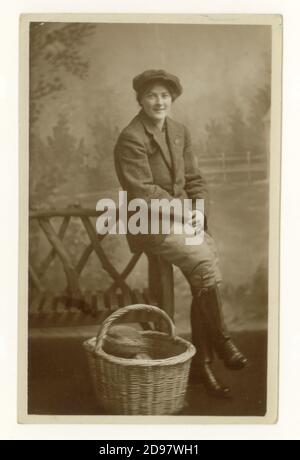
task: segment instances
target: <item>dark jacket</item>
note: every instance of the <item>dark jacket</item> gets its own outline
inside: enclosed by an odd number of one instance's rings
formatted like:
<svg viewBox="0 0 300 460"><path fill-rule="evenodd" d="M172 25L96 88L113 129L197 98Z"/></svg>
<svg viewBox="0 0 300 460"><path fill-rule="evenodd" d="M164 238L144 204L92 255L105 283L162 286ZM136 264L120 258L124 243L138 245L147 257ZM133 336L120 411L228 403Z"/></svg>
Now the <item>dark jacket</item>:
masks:
<svg viewBox="0 0 300 460"><path fill-rule="evenodd" d="M205 198L205 215L208 216L208 196L206 183L197 166L196 158L192 152L190 136L185 126L168 117L166 119L166 125L168 144L162 131L155 127L144 113L140 112L121 133L115 147L115 167L122 188L127 191L128 199L141 198L148 203L154 198L159 199L188 198L192 199ZM163 241L166 235L159 234L155 235L127 235L130 248L134 252L145 250L153 244L158 244Z"/></svg>

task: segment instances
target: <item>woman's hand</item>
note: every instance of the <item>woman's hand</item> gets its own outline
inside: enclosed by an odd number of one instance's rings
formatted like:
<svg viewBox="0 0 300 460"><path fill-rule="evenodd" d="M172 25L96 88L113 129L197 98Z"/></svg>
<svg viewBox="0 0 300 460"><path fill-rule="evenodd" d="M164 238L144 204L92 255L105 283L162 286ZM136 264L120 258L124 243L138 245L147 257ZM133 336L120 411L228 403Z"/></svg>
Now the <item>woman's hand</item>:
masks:
<svg viewBox="0 0 300 460"><path fill-rule="evenodd" d="M204 232L204 215L198 210L193 210L191 211L190 212L190 216L188 222L188 224L194 228L194 234L197 234L202 232L203 230Z"/></svg>

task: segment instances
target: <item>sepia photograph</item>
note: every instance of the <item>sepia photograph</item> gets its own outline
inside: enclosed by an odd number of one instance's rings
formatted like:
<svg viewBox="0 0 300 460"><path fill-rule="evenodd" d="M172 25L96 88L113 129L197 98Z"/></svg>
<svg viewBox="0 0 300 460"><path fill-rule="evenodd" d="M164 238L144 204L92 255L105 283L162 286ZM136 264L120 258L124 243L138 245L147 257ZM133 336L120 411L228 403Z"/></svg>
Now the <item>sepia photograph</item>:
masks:
<svg viewBox="0 0 300 460"><path fill-rule="evenodd" d="M19 304L19 419L24 423L60 423L66 421L78 423L152 423L275 423L277 418L280 162L281 97L281 48L282 18L278 15L199 16L195 15L30 15L20 17L20 152L21 222Z"/></svg>

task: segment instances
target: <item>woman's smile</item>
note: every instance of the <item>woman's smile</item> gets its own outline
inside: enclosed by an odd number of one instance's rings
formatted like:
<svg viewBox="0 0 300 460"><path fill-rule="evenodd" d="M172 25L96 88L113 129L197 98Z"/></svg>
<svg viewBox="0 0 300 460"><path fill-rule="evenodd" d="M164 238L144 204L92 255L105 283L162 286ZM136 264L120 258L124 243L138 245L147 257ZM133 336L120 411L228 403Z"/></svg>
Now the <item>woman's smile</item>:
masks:
<svg viewBox="0 0 300 460"><path fill-rule="evenodd" d="M140 102L143 109L146 114L151 118L154 123L159 124L163 122L169 111L172 103L172 97L167 87L161 84L155 84L147 90L143 95Z"/></svg>

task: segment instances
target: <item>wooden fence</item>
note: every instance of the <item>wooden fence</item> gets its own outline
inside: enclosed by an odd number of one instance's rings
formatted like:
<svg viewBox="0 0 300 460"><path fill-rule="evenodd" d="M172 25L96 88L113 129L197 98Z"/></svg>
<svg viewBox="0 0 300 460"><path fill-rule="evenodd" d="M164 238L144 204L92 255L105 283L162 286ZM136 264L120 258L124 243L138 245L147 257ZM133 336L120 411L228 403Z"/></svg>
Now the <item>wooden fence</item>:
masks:
<svg viewBox="0 0 300 460"><path fill-rule="evenodd" d="M102 242L106 235L97 235L93 220L102 213L95 210L73 205L67 208L59 209L50 209L30 210L29 218L30 218L29 226L32 221L38 222L39 228L44 234L50 244L50 249L38 267L34 266L33 261L29 260L29 277L30 281L29 298L29 326L34 327L67 326L98 324L114 310L134 303L150 304L160 306L173 318L174 312L174 294L173 267L158 256L147 254L148 260L148 287L142 291L131 289L127 283L128 276L134 269L142 253L132 254L126 266L120 273L114 266L109 255L105 253ZM85 287L81 285L80 276L92 252L95 252L103 268L109 275L111 280L104 291L85 292ZM73 263L69 251L70 249L64 240L65 235L72 218L79 218L88 237L89 241L76 264ZM51 263L57 257L62 265L65 275L66 282L65 289L58 295L47 291L45 280ZM55 219L60 219L60 225L57 233L53 224Z"/></svg>
<svg viewBox="0 0 300 460"><path fill-rule="evenodd" d="M262 180L267 180L269 171L268 163L268 159L266 155L261 155L253 154L250 152L246 152L244 156L227 156L225 153L217 157L201 157L199 160L199 166L208 180L216 183L231 181L235 182L238 181L245 181L250 183Z"/></svg>

